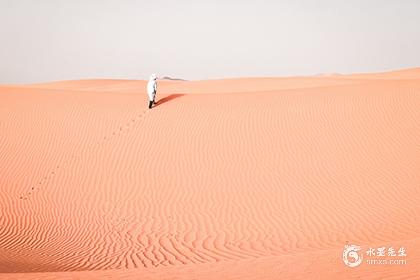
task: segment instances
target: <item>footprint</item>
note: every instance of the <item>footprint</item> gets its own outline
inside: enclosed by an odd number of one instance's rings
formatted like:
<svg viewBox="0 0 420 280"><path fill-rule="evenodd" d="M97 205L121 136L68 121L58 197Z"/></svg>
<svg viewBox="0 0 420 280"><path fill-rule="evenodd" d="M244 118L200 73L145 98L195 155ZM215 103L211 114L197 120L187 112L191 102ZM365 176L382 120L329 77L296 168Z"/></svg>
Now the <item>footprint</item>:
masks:
<svg viewBox="0 0 420 280"><path fill-rule="evenodd" d="M56 170L59 169L61 165L57 165L55 169L55 170L54 170L50 172L50 176L44 176L39 182L38 180L38 185L42 185L44 183L54 175L55 175ZM130 132L129 127L130 129L130 121L129 121L124 125L126 126L120 126L119 129L119 133L113 132L112 135L116 135L117 134L119 135L125 131L126 133ZM81 155L74 155L74 154L70 156L70 160L69 158L63 161L63 165L69 164L71 159L77 159L81 158ZM136 117L131 119L132 124L133 123L137 121L135 120L142 117L146 114L147 110L145 109L138 115ZM103 136L103 141L97 141L96 140L95 145L99 145L106 141L110 139L110 137ZM20 199L24 199L25 200L28 198L21 196L20 195ZM128 223L128 219L126 222L124 219L123 223ZM36 189L33 187L31 187L31 191L32 190ZM90 149L95 147L93 146L92 146L88 148ZM28 195L31 195L30 191ZM173 217L169 217L170 220Z"/></svg>

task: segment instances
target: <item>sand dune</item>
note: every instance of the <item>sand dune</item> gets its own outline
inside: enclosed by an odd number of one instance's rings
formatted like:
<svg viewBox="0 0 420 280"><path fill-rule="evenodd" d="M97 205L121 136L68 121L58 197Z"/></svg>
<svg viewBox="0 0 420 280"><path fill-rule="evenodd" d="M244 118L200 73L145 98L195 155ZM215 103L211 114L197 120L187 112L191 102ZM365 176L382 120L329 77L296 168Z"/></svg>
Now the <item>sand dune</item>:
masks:
<svg viewBox="0 0 420 280"><path fill-rule="evenodd" d="M151 110L146 108L145 81L103 80L68 81L34 85L0 87L0 279L102 279L106 278L159 279L308 279L312 278L415 279L420 277L420 223L419 219L420 153L420 79L418 68L388 73L325 77L253 78L204 81L165 81L159 84L159 105ZM361 264L358 268L345 267L341 258L343 246L348 243L369 246L407 247L407 264L391 266Z"/></svg>

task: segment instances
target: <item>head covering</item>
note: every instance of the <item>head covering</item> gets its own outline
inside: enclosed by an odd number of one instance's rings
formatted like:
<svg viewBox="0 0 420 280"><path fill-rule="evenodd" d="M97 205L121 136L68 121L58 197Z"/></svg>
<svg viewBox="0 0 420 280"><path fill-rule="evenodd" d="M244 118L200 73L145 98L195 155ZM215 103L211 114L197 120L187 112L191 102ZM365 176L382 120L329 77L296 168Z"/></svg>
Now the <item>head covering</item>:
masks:
<svg viewBox="0 0 420 280"><path fill-rule="evenodd" d="M152 74L150 77L150 80L156 80L157 79L157 75L156 74Z"/></svg>

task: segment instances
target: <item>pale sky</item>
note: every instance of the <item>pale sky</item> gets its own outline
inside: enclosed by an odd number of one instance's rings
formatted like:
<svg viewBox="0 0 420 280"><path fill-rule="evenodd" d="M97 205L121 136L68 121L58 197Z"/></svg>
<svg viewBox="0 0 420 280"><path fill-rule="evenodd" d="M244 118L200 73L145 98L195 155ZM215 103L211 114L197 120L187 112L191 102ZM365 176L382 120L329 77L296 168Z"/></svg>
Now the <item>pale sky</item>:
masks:
<svg viewBox="0 0 420 280"><path fill-rule="evenodd" d="M185 79L208 79L232 77L309 75L335 72L344 73L382 71L420 66L420 0L354 0L350 1L326 0L307 1L287 0L236 0L232 1L210 0L205 1L181 0L173 1L153 0L149 1L135 0L0 0L0 83L24 83L60 80L97 78L132 79L147 79L151 73Z"/></svg>

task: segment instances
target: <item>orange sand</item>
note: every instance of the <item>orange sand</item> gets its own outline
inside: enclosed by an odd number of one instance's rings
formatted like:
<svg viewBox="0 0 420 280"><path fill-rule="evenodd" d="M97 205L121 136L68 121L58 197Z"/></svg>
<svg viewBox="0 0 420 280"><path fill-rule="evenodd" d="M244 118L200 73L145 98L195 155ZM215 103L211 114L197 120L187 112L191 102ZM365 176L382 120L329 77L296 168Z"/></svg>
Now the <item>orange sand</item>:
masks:
<svg viewBox="0 0 420 280"><path fill-rule="evenodd" d="M420 68L387 73L284 78L252 78L204 81L163 81L159 83L158 106L148 111L144 81L106 80L71 81L32 85L0 86L0 279L313 279L385 279L420 278ZM346 243L370 247L393 246L407 248L407 265L362 265L352 269L343 264L342 251Z"/></svg>

